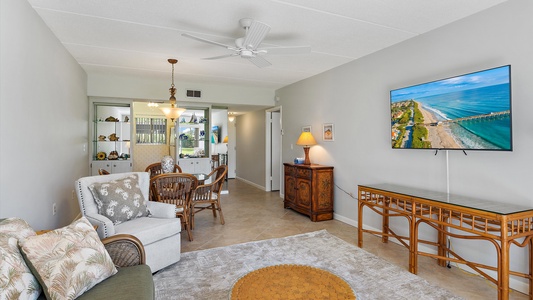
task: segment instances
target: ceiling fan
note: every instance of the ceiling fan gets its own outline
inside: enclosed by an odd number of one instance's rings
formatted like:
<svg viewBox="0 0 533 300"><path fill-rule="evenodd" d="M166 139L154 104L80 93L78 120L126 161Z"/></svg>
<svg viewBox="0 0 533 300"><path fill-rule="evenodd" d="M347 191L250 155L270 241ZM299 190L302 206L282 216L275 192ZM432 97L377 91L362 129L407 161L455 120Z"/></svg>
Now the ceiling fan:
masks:
<svg viewBox="0 0 533 300"><path fill-rule="evenodd" d="M266 67L272 64L264 58L263 55L268 54L299 54L308 53L312 50L310 46L273 47L266 47L258 48L270 30L270 26L261 22L248 18L244 18L239 21L240 25L246 32L244 37L238 38L235 41L235 46L231 46L195 36L185 33L182 36L197 40L203 42L219 46L233 51L233 53L214 57L204 58L209 60L218 59L235 56L239 56L242 58L247 59L258 67L261 68Z"/></svg>

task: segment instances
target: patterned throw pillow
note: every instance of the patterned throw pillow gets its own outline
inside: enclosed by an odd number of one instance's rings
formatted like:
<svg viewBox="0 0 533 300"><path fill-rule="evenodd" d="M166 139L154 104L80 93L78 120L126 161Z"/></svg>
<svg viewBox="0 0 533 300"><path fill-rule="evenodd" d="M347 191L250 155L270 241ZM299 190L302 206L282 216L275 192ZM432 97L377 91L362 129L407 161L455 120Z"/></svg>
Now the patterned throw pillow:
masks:
<svg viewBox="0 0 533 300"><path fill-rule="evenodd" d="M7 218L0 221L0 300L9 299L37 299L41 292L41 288L37 280L26 264L18 248L18 241L30 236L37 235L31 227L26 221L18 218Z"/></svg>
<svg viewBox="0 0 533 300"><path fill-rule="evenodd" d="M128 177L101 183L95 183L89 186L89 188L94 197L98 207L99 213L107 217L116 225L132 219L149 215L146 201L143 196L138 183L138 174L131 174Z"/></svg>
<svg viewBox="0 0 533 300"><path fill-rule="evenodd" d="M0 233L5 233L10 235L20 240L27 238L25 237L36 235L35 231L33 229L25 220L18 218L8 218L6 219L0 220Z"/></svg>
<svg viewBox="0 0 533 300"><path fill-rule="evenodd" d="M37 277L45 293L47 299L74 299L90 289L100 282L117 273L117 270L93 227L86 218L82 217L68 226L40 235L30 237L20 242L21 251L29 267Z"/></svg>
<svg viewBox="0 0 533 300"><path fill-rule="evenodd" d="M37 280L26 264L19 250L17 239L7 234L0 233L0 299L37 299L41 292L41 288Z"/></svg>

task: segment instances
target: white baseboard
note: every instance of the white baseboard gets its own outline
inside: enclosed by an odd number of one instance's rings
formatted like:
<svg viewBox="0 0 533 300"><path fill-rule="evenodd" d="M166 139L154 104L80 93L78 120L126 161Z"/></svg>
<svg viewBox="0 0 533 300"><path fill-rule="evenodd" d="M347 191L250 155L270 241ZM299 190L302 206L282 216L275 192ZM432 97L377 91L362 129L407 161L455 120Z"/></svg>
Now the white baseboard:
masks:
<svg viewBox="0 0 533 300"><path fill-rule="evenodd" d="M242 178L238 177L235 178L238 180L243 181L243 182L256 187L264 191L266 191L266 188L265 187L252 182Z"/></svg>

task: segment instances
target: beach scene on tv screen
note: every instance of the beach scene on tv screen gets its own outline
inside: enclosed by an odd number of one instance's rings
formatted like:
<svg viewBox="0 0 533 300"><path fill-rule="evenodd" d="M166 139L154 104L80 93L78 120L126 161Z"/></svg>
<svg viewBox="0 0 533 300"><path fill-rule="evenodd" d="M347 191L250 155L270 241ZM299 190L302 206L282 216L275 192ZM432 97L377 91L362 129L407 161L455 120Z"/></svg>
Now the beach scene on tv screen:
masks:
<svg viewBox="0 0 533 300"><path fill-rule="evenodd" d="M398 148L455 149L476 150L512 150L510 71L510 65L492 69L390 91L391 106L392 148Z"/></svg>

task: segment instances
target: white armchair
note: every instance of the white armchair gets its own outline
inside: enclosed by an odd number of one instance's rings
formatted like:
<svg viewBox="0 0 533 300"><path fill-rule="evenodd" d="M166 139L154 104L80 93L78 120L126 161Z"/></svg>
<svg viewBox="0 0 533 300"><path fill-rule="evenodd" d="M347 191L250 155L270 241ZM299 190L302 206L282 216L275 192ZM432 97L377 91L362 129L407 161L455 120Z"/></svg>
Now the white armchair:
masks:
<svg viewBox="0 0 533 300"><path fill-rule="evenodd" d="M82 215L86 217L92 224L98 226L97 231L101 239L118 234L131 234L138 238L142 243L145 249L146 257L146 264L150 266L153 273L163 268L180 260L181 242L180 231L181 233L181 223L179 218L176 218L175 209L175 205L150 201L149 200L147 205L151 215L150 217L142 217L127 221L116 225L107 217L98 213L98 208L93 196L89 188L90 184L97 183L106 182L126 177L131 174L138 174L139 184L143 197L148 200L150 179L148 172L131 172L106 175L84 177L77 180L75 184L79 204Z"/></svg>

